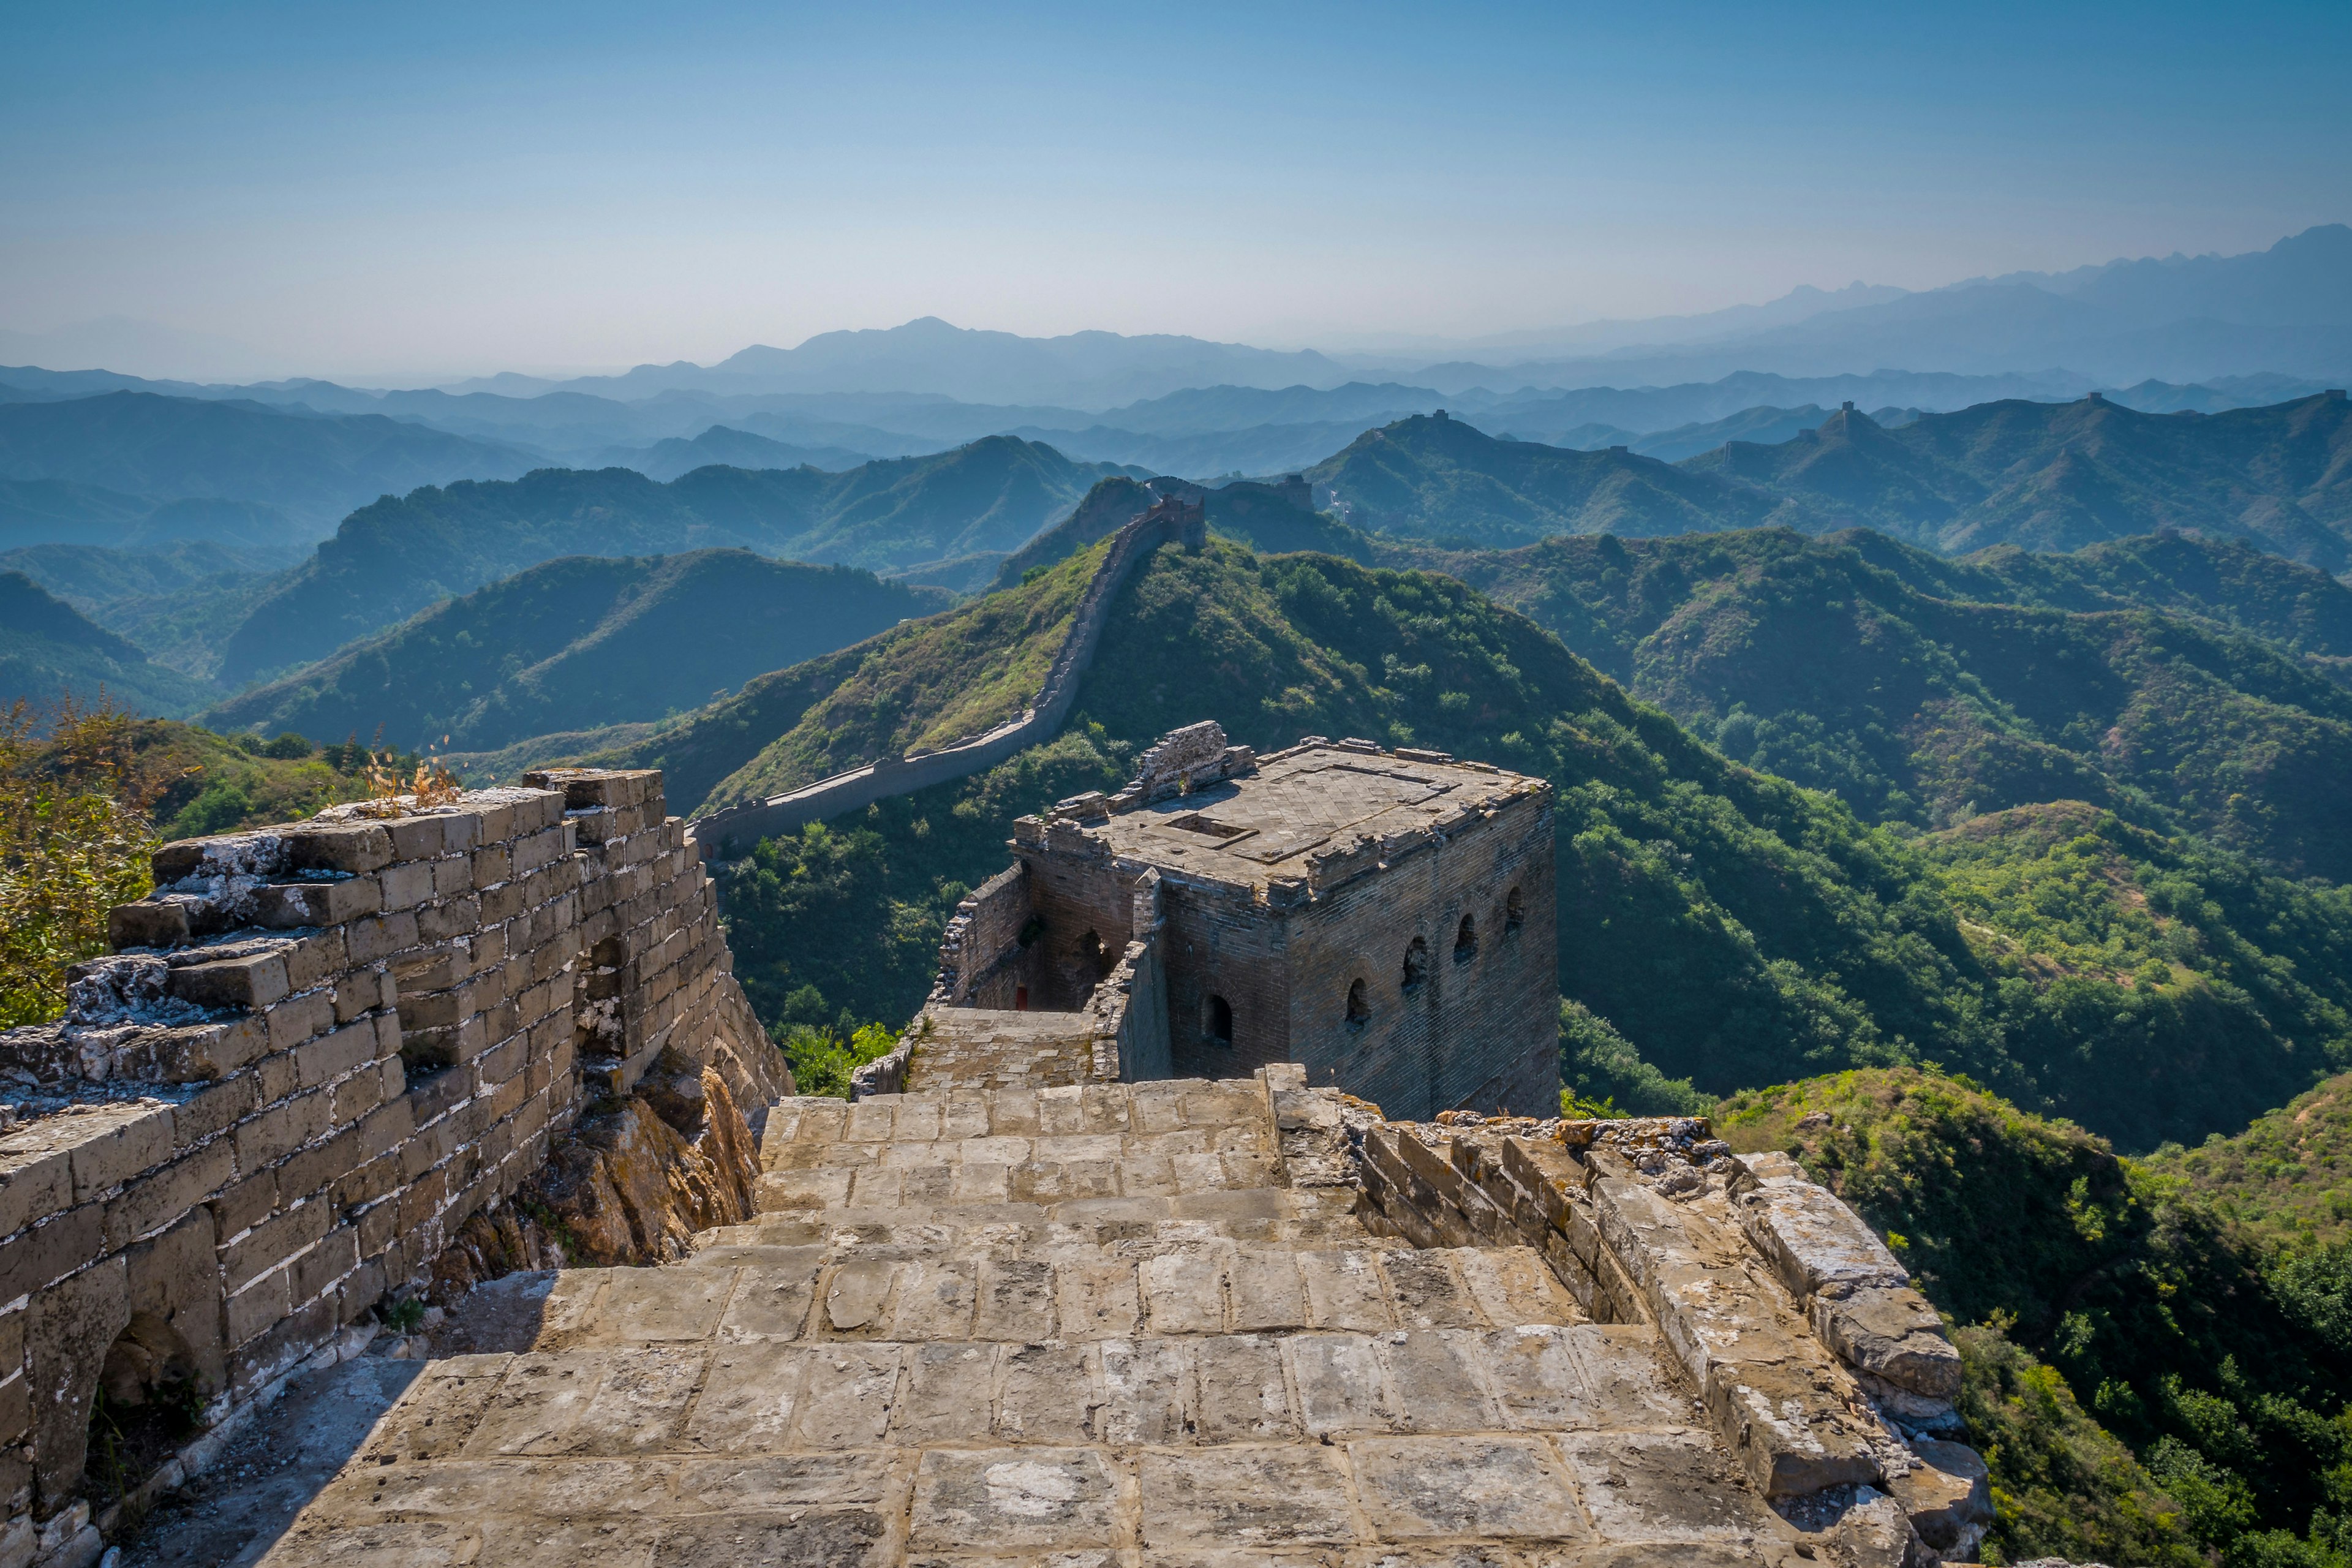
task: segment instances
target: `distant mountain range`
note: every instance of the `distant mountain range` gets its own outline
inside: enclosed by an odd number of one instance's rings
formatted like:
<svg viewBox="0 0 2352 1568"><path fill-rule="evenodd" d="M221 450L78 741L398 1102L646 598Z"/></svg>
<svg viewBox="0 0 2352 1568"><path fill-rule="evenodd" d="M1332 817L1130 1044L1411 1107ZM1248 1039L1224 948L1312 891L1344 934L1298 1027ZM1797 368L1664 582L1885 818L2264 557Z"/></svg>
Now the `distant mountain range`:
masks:
<svg viewBox="0 0 2352 1568"><path fill-rule="evenodd" d="M873 462L843 473L704 467L664 486L629 469L539 469L514 482L463 482L387 497L350 515L310 558L258 602L222 650L222 678L237 684L289 670L402 620L434 603L562 555L661 555L724 545L768 555L893 571L951 587L978 586L1008 552L1074 506L1108 467L1074 463L1049 448L1000 436L930 457Z"/></svg>
<svg viewBox="0 0 2352 1568"><path fill-rule="evenodd" d="M1864 818L1937 827L1983 813L2069 798L2123 810L2158 828L2189 827L2299 874L2352 878L2352 805L2334 782L2352 761L2352 591L2327 574L2239 542L2161 534L2103 542L2075 554L2034 553L2007 546L1951 561L1862 530L1817 539L1769 530L1659 540L1557 539L1509 552L1384 552L1384 563L1440 570L1525 613L1643 700L1657 703L1735 760L1839 795Z"/></svg>
<svg viewBox="0 0 2352 1568"><path fill-rule="evenodd" d="M1198 480L1296 471L1320 460L1369 427L1441 408L1488 432L1579 448L1621 444L1673 460L1730 438L1776 439L1807 425L1803 410L1853 402L1865 409L1947 411L2008 397L2062 402L2099 387L2072 372L1974 376L1897 372L1799 379L1753 372L1676 385L1444 393L1423 384L1351 382L1330 387L1198 386L1096 414L1053 405L964 403L940 395L662 392L630 402L566 390L529 397L431 391L375 394L314 381L208 388L98 373L0 368L0 403L61 405L41 416L53 441L18 458L22 479L68 483L103 470L118 493L138 484L222 483L163 470L119 429L109 392L241 405L247 426L209 430L208 455L247 499L272 512L308 505L320 472L359 493L371 475L351 473L351 430L315 416L375 416L463 438L426 464L443 478L511 476L518 465L589 468L625 465L663 481L706 463L843 469L872 458L926 457L991 435L1012 434L1081 461L1113 463ZM134 490L126 500L64 494L16 509L0 494L0 542L124 540L126 528L165 497ZM2149 412L2216 411L2285 400L2322 390L2322 382L2265 374L2186 384L2155 382L2104 389L2112 399ZM270 527L308 540L322 527L310 511L207 535L253 543ZM270 412L308 428L267 421Z"/></svg>
<svg viewBox="0 0 2352 1568"><path fill-rule="evenodd" d="M968 401L1062 404L1098 409L1191 386L1221 384L1276 387L1301 383L1334 384L1349 378L1342 366L1312 351L1285 353L1172 335L1129 336L1097 331L1044 339L961 328L927 316L895 328L822 333L790 350L756 344L709 367L679 362L667 365L642 365L620 376L584 377L559 384L505 374L468 383L452 390L526 394L562 388L626 397L679 389L719 392L936 393Z"/></svg>
<svg viewBox="0 0 2352 1568"><path fill-rule="evenodd" d="M254 689L210 710L204 721L219 728L297 732L325 741L383 731L409 744L429 741L457 750L492 750L531 736L607 724L653 721L713 701L750 679L842 647L952 602L945 592L886 583L861 570L778 562L736 549L638 558L567 557L544 563L427 610L389 632L356 642L282 680Z"/></svg>
<svg viewBox="0 0 2352 1568"><path fill-rule="evenodd" d="M1856 288L1833 297L1812 291L1774 304L1663 321L1596 324L1577 345L1573 330L1551 340L1575 357L1519 351L1432 363L1427 359L1357 361L1360 368L1412 369L1415 379L1450 393L1466 388L1712 380L1741 369L1801 376L1858 373L1891 365L1972 374L2057 366L2111 384L2156 378L2178 381L2270 373L2341 381L2352 368L2352 227L2338 224L2313 227L2258 253L2122 260L2058 274L2019 273L1916 293Z"/></svg>
<svg viewBox="0 0 2352 1568"><path fill-rule="evenodd" d="M1812 533L1864 525L1941 552L1958 552L2000 543L2058 551L2167 526L2242 537L2287 557L2340 573L2352 562L2352 402L2326 394L2281 405L2211 415L2145 415L2096 396L2064 405L2007 401L1920 417L1890 430L1856 410L1840 409L1801 437L1773 446L1734 442L1672 465L1618 446L1590 453L1489 437L1459 419L1419 416L1368 433L1307 472L1318 493L1353 525L1391 535L1505 546L1554 534L1610 532L1640 537L1779 523Z"/></svg>
<svg viewBox="0 0 2352 1568"><path fill-rule="evenodd" d="M52 481L149 499L148 506L188 497L256 504L283 514L316 539L351 510L374 498L460 477L513 478L537 465L531 455L374 415L299 415L244 401L209 400L119 391L68 400L0 404L0 480ZM84 511L92 522L121 524L118 502L110 496ZM83 503L89 498L59 490L60 502Z"/></svg>
<svg viewBox="0 0 2352 1568"><path fill-rule="evenodd" d="M667 482L699 468L714 465L750 468L784 468L806 466L836 472L877 460L877 455L840 447L798 447L748 431L715 425L693 438L669 437L644 449L608 448L598 466L630 468L658 482Z"/></svg>

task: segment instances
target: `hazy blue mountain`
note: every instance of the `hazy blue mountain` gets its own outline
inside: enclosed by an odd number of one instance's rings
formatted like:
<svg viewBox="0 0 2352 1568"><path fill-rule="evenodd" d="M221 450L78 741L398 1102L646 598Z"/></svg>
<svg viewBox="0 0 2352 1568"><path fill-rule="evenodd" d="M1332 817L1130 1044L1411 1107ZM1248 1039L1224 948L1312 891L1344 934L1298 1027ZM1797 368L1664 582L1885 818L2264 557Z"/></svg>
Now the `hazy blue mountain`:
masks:
<svg viewBox="0 0 2352 1568"><path fill-rule="evenodd" d="M877 460L875 454L834 446L814 447L794 446L749 432L715 425L691 439L670 437L641 450L615 447L604 450L595 467L629 467L663 483L698 468L716 464L749 468L782 468L806 466L836 472Z"/></svg>
<svg viewBox="0 0 2352 1568"><path fill-rule="evenodd" d="M1851 408L1830 413L1798 438L1770 445L1734 440L1670 466L1620 446L1588 453L1486 436L1463 419L1419 416L1366 434L1307 474L1346 521L1391 536L1500 546L1549 535L1608 531L1633 537L1751 527L1769 521L1812 532L1866 526L1914 543L1953 553L2004 543L2059 552L2167 527L2243 538L2282 555L2338 572L2352 560L2352 401L2324 395L2273 406L2214 414L2146 415L2096 396L2064 405L2011 400L1915 419L1892 429Z"/></svg>
<svg viewBox="0 0 2352 1568"><path fill-rule="evenodd" d="M2097 397L2063 405L2006 401L1922 418L1890 431L1857 413L1842 411L1824 421L1813 437L1769 447L1736 443L1685 461L1685 468L1785 495L1828 526L1865 526L1953 553L2003 543L2058 552L2162 528L2194 529L2252 541L2280 554L2339 572L2352 560L2352 404L2339 396L2317 396L2267 407L2212 415L2148 416Z"/></svg>
<svg viewBox="0 0 2352 1568"><path fill-rule="evenodd" d="M252 501L194 499L163 502L96 487L53 479L0 480L0 549L54 542L140 549L192 540L214 540L232 546L271 552L298 551L317 537L317 531L273 507Z"/></svg>
<svg viewBox="0 0 2352 1568"><path fill-rule="evenodd" d="M1622 334L1608 350L1576 357L1483 356L1422 367L1412 378L1449 392L1470 387L1709 381L1743 370L1802 377L1860 373L1888 365L1966 374L1999 374L2027 366L2059 366L2100 384L2127 384L2152 377L2174 382L2269 373L2340 383L2352 375L2352 227L2328 224L2284 239L2265 251L2238 256L2119 261L2061 275L2016 274L1812 313L1801 320L1755 323L1699 340L1664 331L1638 342ZM1931 401L1905 396L1887 400L1936 407Z"/></svg>
<svg viewBox="0 0 2352 1568"><path fill-rule="evenodd" d="M0 571L0 707L22 699L44 704L68 694L86 703L104 695L145 713L174 718L192 710L215 694L218 689L149 661L139 647L96 625L19 571Z"/></svg>
<svg viewBox="0 0 2352 1568"><path fill-rule="evenodd" d="M146 549L128 550L68 543L45 543L0 552L0 570L22 572L53 594L84 611L126 596L168 593L226 574L261 575L283 569L287 563L271 552L238 549L209 540L178 542Z"/></svg>
<svg viewBox="0 0 2352 1568"><path fill-rule="evenodd" d="M453 390L518 391L554 388L629 398L677 387L719 392L824 392L937 393L970 402L1059 404L1097 410L1185 388L1220 383L1278 387L1303 382L1336 384L1349 379L1343 367L1312 351L1286 353L1169 335L1130 336L1091 331L1046 339L960 328L927 316L891 329L823 333L790 350L755 344L714 365L642 365L620 376L585 377L556 384L508 376L465 384Z"/></svg>
<svg viewBox="0 0 2352 1568"><path fill-rule="evenodd" d="M1804 430L1817 428L1831 411L1809 404L1794 409L1759 406L1717 420L1687 425L1643 436L1591 424L1560 433L1520 431L1504 433L1583 451L1621 446L1636 454L1672 462L1709 451L1732 440L1772 444L1795 439ZM1871 417L1883 426L1903 425L1918 416L1919 410L1889 407L1875 411Z"/></svg>
<svg viewBox="0 0 2352 1568"><path fill-rule="evenodd" d="M865 571L774 561L737 549L643 558L563 557L431 607L392 631L343 647L329 658L217 705L205 716L215 727L331 739L383 732L402 744L444 743L446 750L493 750L541 733L655 719L714 700L752 677L846 647L906 620L947 607L948 595L885 583Z"/></svg>
<svg viewBox="0 0 2352 1568"><path fill-rule="evenodd" d="M1730 417L1753 407L1836 407L1848 401L1863 407L1900 406L1948 411L2006 398L2063 401L2082 396L2096 384L2063 372L1981 376L1882 371L1867 375L1791 377L1758 372L1739 372L1713 380L1652 386L1596 385L1566 392L1530 387L1507 396L1467 392L1449 398L1444 406L1486 427L1566 431L1591 422L1645 435Z"/></svg>
<svg viewBox="0 0 2352 1568"><path fill-rule="evenodd" d="M243 549L199 539L120 549L62 543L39 544L0 553L0 570L19 570L97 624L137 645L152 661L203 681L215 678L226 640L290 568L289 552Z"/></svg>
<svg viewBox="0 0 2352 1568"><path fill-rule="evenodd" d="M155 498L197 498L259 503L320 527L378 495L460 478L512 478L534 466L528 455L379 416L319 416L239 401L210 401L115 391L66 401L0 405L0 479L56 479Z"/></svg>
<svg viewBox="0 0 2352 1568"><path fill-rule="evenodd" d="M1203 481L1244 474L1267 475L1304 469L1362 433L1362 422L1349 420L1319 424L1261 426L1182 437L1151 436L1100 426L1080 430L1058 430L1024 426L1013 432L1026 439L1045 442L1076 458L1123 464Z"/></svg>
<svg viewBox="0 0 2352 1568"><path fill-rule="evenodd" d="M226 640L222 669L236 683L287 671L403 620L434 603L564 555L668 555L709 547L746 548L765 555L891 570L895 574L971 555L987 558L971 569L984 580L1000 558L1070 509L1108 469L1074 462L1050 448L1000 436L935 456L873 462L842 473L706 466L661 485L631 469L539 469L516 481L425 487L358 510Z"/></svg>
<svg viewBox="0 0 2352 1568"><path fill-rule="evenodd" d="M1760 488L1614 449L1586 453L1533 442L1502 440L1441 414L1412 417L1364 434L1343 450L1307 470L1307 477L1344 521L1370 531L1486 546L1509 546L1556 534L1610 532L1629 536L1675 534L1797 521L1805 513Z"/></svg>

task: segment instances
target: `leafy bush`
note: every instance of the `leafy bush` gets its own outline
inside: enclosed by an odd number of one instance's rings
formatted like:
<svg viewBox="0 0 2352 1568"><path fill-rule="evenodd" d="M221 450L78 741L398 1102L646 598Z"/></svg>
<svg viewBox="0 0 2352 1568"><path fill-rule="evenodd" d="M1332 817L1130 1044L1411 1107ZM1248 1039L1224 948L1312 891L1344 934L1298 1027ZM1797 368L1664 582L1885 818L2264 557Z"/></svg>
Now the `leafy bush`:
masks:
<svg viewBox="0 0 2352 1568"><path fill-rule="evenodd" d="M896 1047L898 1033L885 1025L870 1023L856 1028L845 1040L833 1026L793 1024L776 1026L771 1033L785 1054L800 1095L849 1098L854 1069L888 1054Z"/></svg>
<svg viewBox="0 0 2352 1568"><path fill-rule="evenodd" d="M135 717L105 704L85 709L69 700L45 713L20 700L0 714L0 1028L46 1021L63 1013L67 966L107 950L107 913L114 905L138 899L152 886L148 857L156 844L145 814L160 785L131 743Z"/></svg>
<svg viewBox="0 0 2352 1568"><path fill-rule="evenodd" d="M1642 1058L1635 1047L1605 1020L1577 1001L1562 999L1559 1013L1560 1050L1564 1115L1696 1115L1706 1113L1714 1102L1685 1079L1670 1079Z"/></svg>
<svg viewBox="0 0 2352 1568"><path fill-rule="evenodd" d="M1999 1321L1958 1330L1952 1335L1962 1357L1963 1386L1959 1403L1972 1439L1991 1468L1996 1517L1988 1561L2016 1561L2036 1556L2194 1568L2206 1561L2191 1539L2179 1508L2126 1448L2082 1409L2059 1372L2008 1340Z"/></svg>

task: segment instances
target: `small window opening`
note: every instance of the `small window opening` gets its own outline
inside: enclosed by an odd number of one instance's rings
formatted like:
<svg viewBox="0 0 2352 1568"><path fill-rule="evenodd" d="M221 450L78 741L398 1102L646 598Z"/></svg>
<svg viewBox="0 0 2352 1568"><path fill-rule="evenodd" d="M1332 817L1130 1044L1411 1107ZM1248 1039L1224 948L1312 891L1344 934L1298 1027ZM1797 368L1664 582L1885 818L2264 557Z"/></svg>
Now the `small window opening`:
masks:
<svg viewBox="0 0 2352 1568"><path fill-rule="evenodd" d="M1027 1010L1029 1004L1029 994L1027 985L1016 985L1013 1003L1014 1010Z"/></svg>
<svg viewBox="0 0 2352 1568"><path fill-rule="evenodd" d="M1078 949L1081 961L1088 972L1098 978L1108 974L1113 964L1108 949L1102 938L1096 931L1088 930L1080 940Z"/></svg>
<svg viewBox="0 0 2352 1568"><path fill-rule="evenodd" d="M1524 910L1521 893L1518 888L1513 887L1507 893L1505 907L1505 930L1507 934L1517 931L1524 925Z"/></svg>
<svg viewBox="0 0 2352 1568"><path fill-rule="evenodd" d="M1465 913L1459 923L1453 951L1453 959L1457 964L1469 963L1475 956L1478 947L1475 921L1472 916Z"/></svg>
<svg viewBox="0 0 2352 1568"><path fill-rule="evenodd" d="M1345 1007L1345 1019L1349 1027L1360 1030L1368 1024L1370 1015L1367 986L1364 979L1357 978L1351 983L1347 994Z"/></svg>
<svg viewBox="0 0 2352 1568"><path fill-rule="evenodd" d="M1234 1017L1232 1006L1227 1000L1218 995L1211 995L1207 1005L1206 1031L1210 1039L1223 1046L1231 1046L1234 1039Z"/></svg>
<svg viewBox="0 0 2352 1568"><path fill-rule="evenodd" d="M1401 977L1401 989L1408 994L1416 992L1427 978L1428 963L1427 944L1417 935L1410 943L1404 955Z"/></svg>

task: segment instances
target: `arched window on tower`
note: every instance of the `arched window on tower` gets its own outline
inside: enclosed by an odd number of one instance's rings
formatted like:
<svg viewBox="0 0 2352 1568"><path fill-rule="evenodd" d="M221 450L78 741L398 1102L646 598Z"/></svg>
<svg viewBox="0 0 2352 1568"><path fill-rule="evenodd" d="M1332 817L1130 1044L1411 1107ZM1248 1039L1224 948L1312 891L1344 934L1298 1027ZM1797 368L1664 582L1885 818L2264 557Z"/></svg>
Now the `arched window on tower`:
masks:
<svg viewBox="0 0 2352 1568"><path fill-rule="evenodd" d="M1415 936L1409 944L1402 965L1401 989L1409 995L1418 991L1427 978L1429 962L1427 945L1421 937Z"/></svg>
<svg viewBox="0 0 2352 1568"><path fill-rule="evenodd" d="M1205 1033L1210 1040L1222 1046L1231 1047L1234 1037L1234 1013L1230 1004L1223 996L1212 994L1207 1001L1204 1022Z"/></svg>
<svg viewBox="0 0 2352 1568"><path fill-rule="evenodd" d="M1459 922L1453 950L1453 961L1458 964L1467 963L1475 957L1477 947L1477 939L1475 921L1472 916L1465 913Z"/></svg>
<svg viewBox="0 0 2352 1568"><path fill-rule="evenodd" d="M1345 1008L1345 1023L1351 1029L1360 1030L1368 1024L1370 1015L1367 984L1363 979L1358 978L1352 981L1346 996Z"/></svg>
<svg viewBox="0 0 2352 1568"><path fill-rule="evenodd" d="M1517 931L1524 925L1524 907L1520 889L1515 886L1508 889L1506 897L1504 927L1507 935Z"/></svg>

